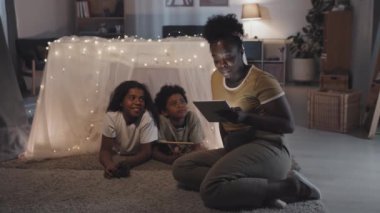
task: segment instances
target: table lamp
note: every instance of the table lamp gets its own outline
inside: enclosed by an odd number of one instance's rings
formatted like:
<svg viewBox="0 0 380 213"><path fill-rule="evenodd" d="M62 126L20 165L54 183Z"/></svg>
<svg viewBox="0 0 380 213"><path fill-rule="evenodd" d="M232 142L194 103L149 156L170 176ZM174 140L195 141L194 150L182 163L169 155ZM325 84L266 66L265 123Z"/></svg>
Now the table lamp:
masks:
<svg viewBox="0 0 380 213"><path fill-rule="evenodd" d="M260 15L259 5L255 3L251 3L247 4L243 4L242 9L242 14L241 18L244 20L257 20L261 19L261 13Z"/></svg>

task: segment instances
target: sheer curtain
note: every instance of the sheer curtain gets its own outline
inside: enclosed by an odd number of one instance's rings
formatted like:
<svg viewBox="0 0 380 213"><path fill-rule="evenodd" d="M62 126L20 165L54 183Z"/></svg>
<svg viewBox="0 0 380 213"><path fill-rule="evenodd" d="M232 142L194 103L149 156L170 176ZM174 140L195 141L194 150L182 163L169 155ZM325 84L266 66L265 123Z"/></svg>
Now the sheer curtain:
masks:
<svg viewBox="0 0 380 213"><path fill-rule="evenodd" d="M25 146L30 127L28 123L26 113L23 104L23 100L17 84L16 74L11 58L9 49L6 43L5 35L2 23L2 19L0 16L0 65L1 69L0 74L0 146L0 161L17 158L20 153L24 151L24 146Z"/></svg>
<svg viewBox="0 0 380 213"><path fill-rule="evenodd" d="M147 85L153 98L163 84L179 84L186 90L189 101L196 100L211 100L210 78L214 67L207 42L201 38L186 37L161 40L146 40L130 38L109 40L95 37L64 37L51 44L43 78L34 119L27 147L26 157L33 158L56 157L79 154L98 152L100 145L102 120L112 91L120 83L126 80L137 80ZM188 107L198 114L206 133L206 147L211 148L216 148L221 146L219 131L215 123L208 123L205 119L195 108L191 102Z"/></svg>

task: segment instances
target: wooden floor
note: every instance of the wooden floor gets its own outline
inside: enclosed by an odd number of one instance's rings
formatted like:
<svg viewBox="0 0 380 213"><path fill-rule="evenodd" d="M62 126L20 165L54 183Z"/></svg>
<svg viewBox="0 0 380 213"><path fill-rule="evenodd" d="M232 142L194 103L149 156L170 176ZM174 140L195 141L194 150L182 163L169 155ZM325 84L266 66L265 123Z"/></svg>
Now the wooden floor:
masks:
<svg viewBox="0 0 380 213"><path fill-rule="evenodd" d="M312 129L307 129L307 90L311 88L295 86L288 86L285 89L289 101L295 116L297 127L295 133L286 136L288 142L295 156L296 161L300 164L302 173L307 177L321 189L323 196L323 201L329 211L333 213L353 212L368 213L380 212L380 137L378 134L375 139L369 140L360 138L356 136Z"/></svg>

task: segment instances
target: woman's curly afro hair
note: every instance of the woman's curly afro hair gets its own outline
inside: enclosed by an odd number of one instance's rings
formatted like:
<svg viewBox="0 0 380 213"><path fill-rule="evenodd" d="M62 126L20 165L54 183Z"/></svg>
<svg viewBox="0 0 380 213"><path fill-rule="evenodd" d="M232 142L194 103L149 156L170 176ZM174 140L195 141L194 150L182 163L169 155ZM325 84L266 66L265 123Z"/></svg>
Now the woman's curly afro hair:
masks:
<svg viewBox="0 0 380 213"><path fill-rule="evenodd" d="M240 40L240 44L242 42L241 38L244 34L243 26L237 19L235 14L228 14L226 15L215 15L210 17L207 22L204 29L203 35L206 40L211 44L221 40Z"/></svg>

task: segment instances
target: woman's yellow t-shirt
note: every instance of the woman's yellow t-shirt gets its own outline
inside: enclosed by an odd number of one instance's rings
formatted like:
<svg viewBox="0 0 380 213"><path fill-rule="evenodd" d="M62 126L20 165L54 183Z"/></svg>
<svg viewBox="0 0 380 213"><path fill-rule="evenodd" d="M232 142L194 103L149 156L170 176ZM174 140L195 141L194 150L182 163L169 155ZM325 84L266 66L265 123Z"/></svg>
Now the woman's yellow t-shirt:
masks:
<svg viewBox="0 0 380 213"><path fill-rule="evenodd" d="M265 110L260 106L284 95L284 91L276 79L269 73L263 71L254 66L252 66L244 80L240 84L240 85L234 88L229 88L226 84L225 79L220 72L216 71L212 74L211 82L213 99L216 100L226 100L231 107L239 107L246 112L252 112L260 114L265 114ZM241 130L250 127L243 124L237 124L229 122L222 122L223 128L228 132ZM274 137L277 141L282 135L274 133L262 131L256 133L259 138L259 135L264 136L265 140Z"/></svg>

